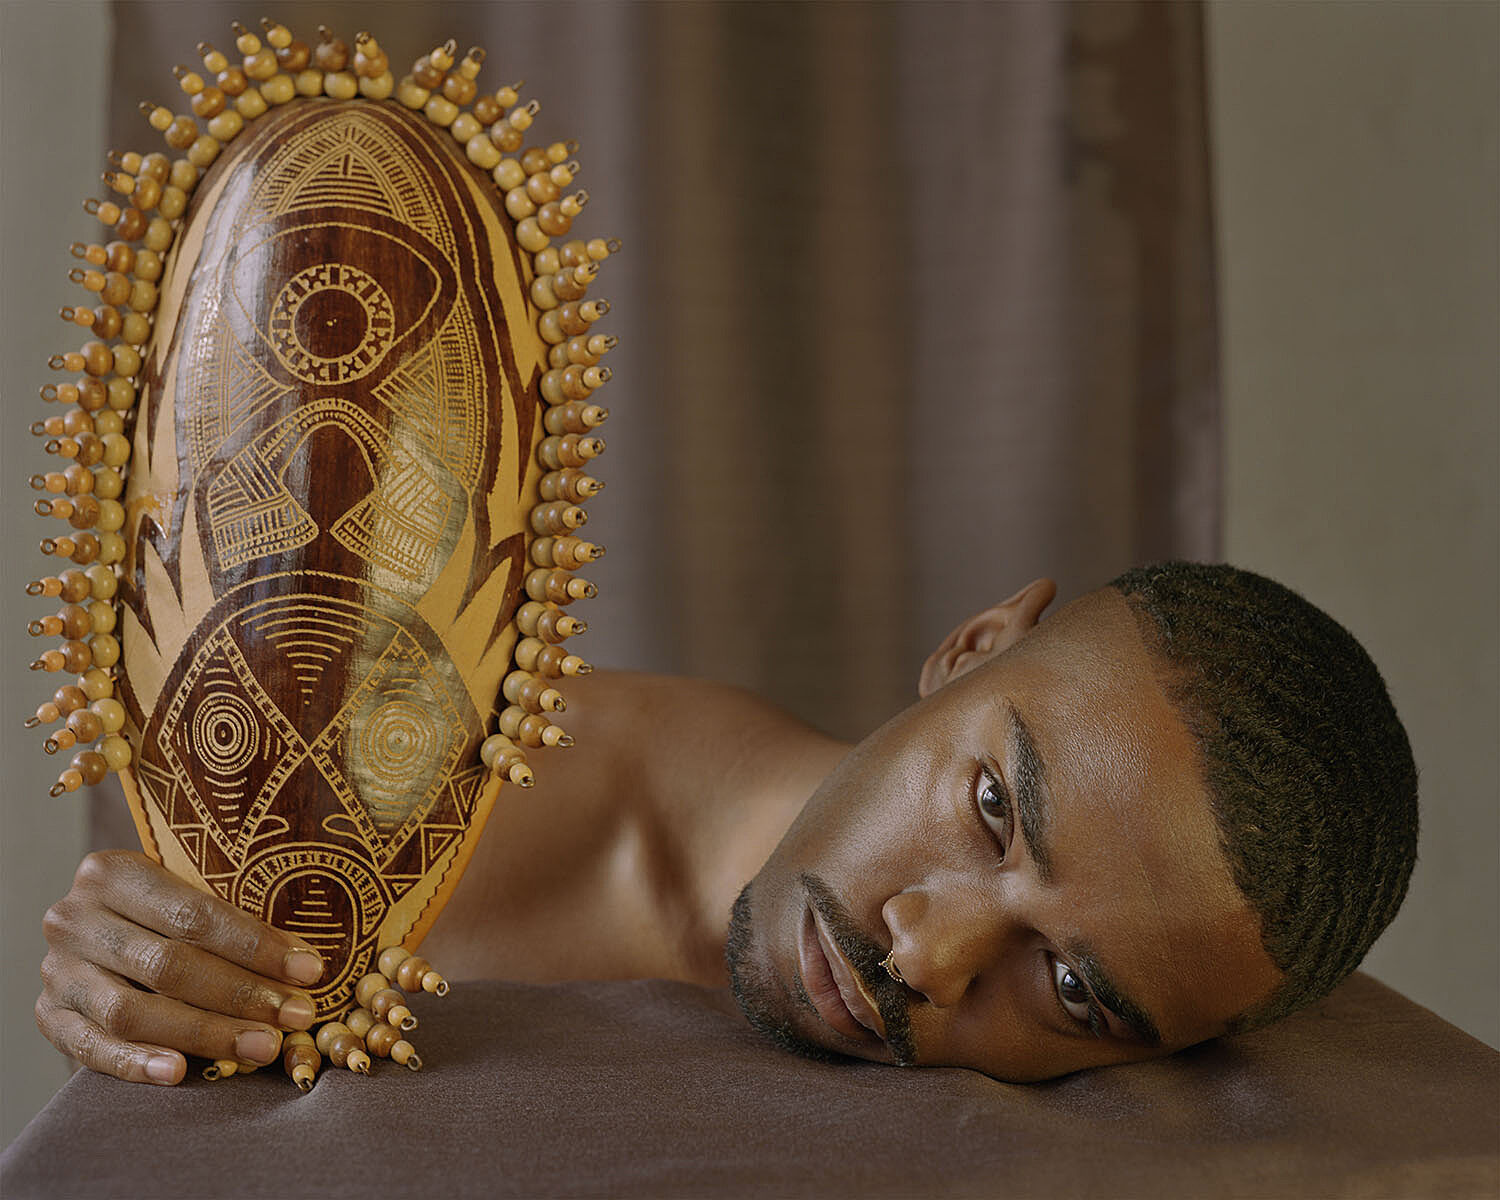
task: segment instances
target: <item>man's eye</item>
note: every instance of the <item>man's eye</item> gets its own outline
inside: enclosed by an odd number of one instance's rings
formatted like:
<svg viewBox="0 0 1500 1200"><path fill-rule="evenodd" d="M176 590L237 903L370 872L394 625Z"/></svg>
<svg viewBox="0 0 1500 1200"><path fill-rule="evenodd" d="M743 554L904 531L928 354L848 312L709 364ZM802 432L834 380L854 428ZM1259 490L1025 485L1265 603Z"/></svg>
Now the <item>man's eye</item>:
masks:
<svg viewBox="0 0 1500 1200"><path fill-rule="evenodd" d="M1091 994L1079 976L1066 962L1054 958L1053 971L1056 993L1063 1008L1068 1016L1095 1029L1097 1020Z"/></svg>
<svg viewBox="0 0 1500 1200"><path fill-rule="evenodd" d="M1002 861L1006 857L1013 833L1012 805L1009 792L1004 782L988 765L981 765L977 803L984 822L992 831L998 843Z"/></svg>

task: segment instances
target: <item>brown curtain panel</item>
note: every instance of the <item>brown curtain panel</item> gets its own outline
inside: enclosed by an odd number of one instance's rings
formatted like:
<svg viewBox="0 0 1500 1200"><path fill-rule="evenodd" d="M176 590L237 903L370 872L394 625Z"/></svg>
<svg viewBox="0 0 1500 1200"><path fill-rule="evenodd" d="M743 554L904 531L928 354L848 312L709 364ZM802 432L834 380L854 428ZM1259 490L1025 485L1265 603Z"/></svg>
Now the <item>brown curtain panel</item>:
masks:
<svg viewBox="0 0 1500 1200"><path fill-rule="evenodd" d="M590 574L601 586L580 651L599 663L713 677L747 686L840 736L858 737L911 700L921 659L958 620L1048 573L1069 597L1140 561L1217 554L1221 498L1214 275L1201 9L1193 3L631 4L391 4L287 4L277 15L310 41L322 22L346 38L370 28L401 75L415 57L448 37L489 50L481 85L527 80L523 95L539 98L538 141L577 137L591 204L579 228L625 242L595 288L614 302L607 453L596 471L608 483L588 532L612 551ZM142 97L185 108L169 70L206 38L232 54L231 19L257 20L242 4L121 2L115 5L113 145L155 149L158 139L135 109ZM118 822L98 840L134 840Z"/></svg>

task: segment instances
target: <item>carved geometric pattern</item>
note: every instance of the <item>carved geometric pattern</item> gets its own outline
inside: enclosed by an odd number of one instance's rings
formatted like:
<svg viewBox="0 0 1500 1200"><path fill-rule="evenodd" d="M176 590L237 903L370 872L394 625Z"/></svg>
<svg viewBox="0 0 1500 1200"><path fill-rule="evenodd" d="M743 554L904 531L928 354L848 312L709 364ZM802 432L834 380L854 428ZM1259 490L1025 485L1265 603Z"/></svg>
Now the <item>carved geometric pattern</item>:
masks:
<svg viewBox="0 0 1500 1200"><path fill-rule="evenodd" d="M457 253L458 245L444 213L444 207L426 170L379 120L356 110L346 110L338 122L320 122L294 135L266 161L258 176L259 186L249 203L276 216L303 210L321 210L333 205L356 206L412 227L437 244L451 261Z"/></svg>
<svg viewBox="0 0 1500 1200"><path fill-rule="evenodd" d="M304 382L319 384L347 382L367 374L390 348L394 326L392 301L384 289L368 272L347 263L320 263L303 269L285 283L272 304L268 330L271 346L285 367Z"/></svg>
<svg viewBox="0 0 1500 1200"><path fill-rule="evenodd" d="M174 794L186 799L202 828L232 862L240 863L261 819L306 750L306 743L255 678L228 629L221 625L197 652L163 715L157 742L175 783ZM190 761L198 768L198 783L186 767Z"/></svg>
<svg viewBox="0 0 1500 1200"><path fill-rule="evenodd" d="M398 628L377 662L311 746L312 759L363 832L381 866L390 861L432 809L468 743L469 731L426 653L406 631Z"/></svg>

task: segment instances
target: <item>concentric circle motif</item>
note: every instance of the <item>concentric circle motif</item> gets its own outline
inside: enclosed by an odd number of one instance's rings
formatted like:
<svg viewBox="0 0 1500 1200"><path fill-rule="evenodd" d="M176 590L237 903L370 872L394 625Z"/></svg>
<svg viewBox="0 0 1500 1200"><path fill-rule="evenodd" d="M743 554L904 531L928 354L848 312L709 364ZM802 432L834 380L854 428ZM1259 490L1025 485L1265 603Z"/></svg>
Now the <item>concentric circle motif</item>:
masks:
<svg viewBox="0 0 1500 1200"><path fill-rule="evenodd" d="M390 348L394 326L393 304L383 287L368 273L347 263L322 263L303 269L284 285L273 303L268 326L269 340L280 361L298 378L311 383L333 384L357 379L371 371Z"/></svg>
<svg viewBox="0 0 1500 1200"><path fill-rule="evenodd" d="M378 784L391 789L402 788L426 771L441 754L443 746L437 721L425 708L409 700L389 700L369 714L357 736L360 767Z"/></svg>
<svg viewBox="0 0 1500 1200"><path fill-rule="evenodd" d="M251 705L235 693L219 692L209 695L197 708L192 719L192 743L202 763L209 771L222 775L230 775L242 771L252 762L260 747L260 730L257 716Z"/></svg>

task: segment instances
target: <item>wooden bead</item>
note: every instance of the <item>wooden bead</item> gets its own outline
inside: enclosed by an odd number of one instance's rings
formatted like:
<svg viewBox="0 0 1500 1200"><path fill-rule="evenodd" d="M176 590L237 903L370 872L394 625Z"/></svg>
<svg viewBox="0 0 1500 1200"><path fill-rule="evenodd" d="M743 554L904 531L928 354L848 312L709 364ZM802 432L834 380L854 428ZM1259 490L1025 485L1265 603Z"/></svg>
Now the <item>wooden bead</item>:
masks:
<svg viewBox="0 0 1500 1200"><path fill-rule="evenodd" d="M609 410L597 405L586 404L580 399L574 399L563 404L549 408L544 415L544 426L548 433L561 436L569 433L582 434L599 427L608 418ZM583 368L568 368L579 370L582 374Z"/></svg>
<svg viewBox="0 0 1500 1200"><path fill-rule="evenodd" d="M263 46L243 60L244 71L250 79L263 83L269 80L278 73L278 64L273 50Z"/></svg>
<svg viewBox="0 0 1500 1200"><path fill-rule="evenodd" d="M541 228L535 217L528 217L518 223L515 230L515 237L518 244L528 251L534 254L546 248L548 244L548 236Z"/></svg>
<svg viewBox="0 0 1500 1200"><path fill-rule="evenodd" d="M365 1008L355 1007L345 1014L343 1022L357 1037L366 1038L369 1030L376 1023L376 1019Z"/></svg>
<svg viewBox="0 0 1500 1200"><path fill-rule="evenodd" d="M366 1006L378 1019L383 1020L404 1030L409 1030L417 1026L417 1019L405 1004L403 995L391 986L374 993Z"/></svg>
<svg viewBox="0 0 1500 1200"><path fill-rule="evenodd" d="M327 1052L327 1057L336 1067L345 1067L357 1073L368 1074L371 1062L362 1040L343 1026L343 1031L330 1041Z"/></svg>
<svg viewBox="0 0 1500 1200"><path fill-rule="evenodd" d="M89 702L86 690L75 684L60 686L54 694L53 701L61 716L67 716L73 712L85 708Z"/></svg>
<svg viewBox="0 0 1500 1200"><path fill-rule="evenodd" d="M225 111L228 99L224 92L215 86L204 88L193 96L190 105L196 117L208 121Z"/></svg>
<svg viewBox="0 0 1500 1200"><path fill-rule="evenodd" d="M562 695L542 681L524 670L511 672L503 681L502 694L510 703L518 705L531 713L550 711L558 712L565 711L566 705Z"/></svg>
<svg viewBox="0 0 1500 1200"><path fill-rule="evenodd" d="M540 482L541 498L548 500L565 500L577 503L585 501L603 490L605 484L576 468L567 468L547 473Z"/></svg>
<svg viewBox="0 0 1500 1200"><path fill-rule="evenodd" d="M602 438L569 434L548 436L538 445L537 456L539 463L549 471L572 467L580 467L603 453L606 447Z"/></svg>
<svg viewBox="0 0 1500 1200"><path fill-rule="evenodd" d="M95 634L88 642L91 664L106 669L115 665L119 660L121 651L119 641L112 634Z"/></svg>
<svg viewBox="0 0 1500 1200"><path fill-rule="evenodd" d="M357 982L354 994L358 1005L365 1008L370 1008L370 1002L375 993L391 986L390 978L379 972L370 972L365 975Z"/></svg>
<svg viewBox="0 0 1500 1200"><path fill-rule="evenodd" d="M108 671L99 667L93 667L83 675L76 686L86 698L89 704L110 697L113 693L113 682Z"/></svg>
<svg viewBox="0 0 1500 1200"><path fill-rule="evenodd" d="M248 88L234 100L234 107L245 120L254 120L267 110L268 105L258 88ZM325 92L341 99L351 98L354 93L353 76L348 76L351 87L347 92L340 94L328 91L327 84L328 77L325 77Z"/></svg>
<svg viewBox="0 0 1500 1200"><path fill-rule="evenodd" d="M603 557L606 550L603 546L587 542L573 535L537 538L532 547L532 559L536 565L574 570L586 563Z"/></svg>
<svg viewBox="0 0 1500 1200"><path fill-rule="evenodd" d="M458 107L444 96L437 94L432 94L424 106L423 111L427 119L440 126L445 127L452 124L459 112Z"/></svg>
<svg viewBox="0 0 1500 1200"><path fill-rule="evenodd" d="M42 724L51 724L59 720L61 715L55 703L48 701L38 706L33 716L27 719L24 724L26 728L30 729Z"/></svg>
<svg viewBox="0 0 1500 1200"><path fill-rule="evenodd" d="M352 72L340 71L327 73L323 76L323 84L324 94L335 100L351 100L358 94L358 79Z"/></svg>
<svg viewBox="0 0 1500 1200"><path fill-rule="evenodd" d="M465 144L477 136L483 134L485 142L492 146L488 141L488 134L471 112L461 110L449 126L449 131L456 141ZM484 169L492 169L499 160L499 154L496 150L494 159Z"/></svg>
<svg viewBox="0 0 1500 1200"><path fill-rule="evenodd" d="M366 1046L372 1055L383 1058L389 1057L391 1049L400 1038L400 1032L386 1022L380 1021L372 1021L364 1035Z"/></svg>
<svg viewBox="0 0 1500 1200"><path fill-rule="evenodd" d="M213 1082L232 1077L239 1072L239 1065L235 1059L217 1059L202 1069L202 1078L208 1081Z"/></svg>
<svg viewBox="0 0 1500 1200"><path fill-rule="evenodd" d="M70 639L80 639L92 630L93 623L89 611L81 605L70 604L63 607L57 615L58 629L48 632L59 633Z"/></svg>
<svg viewBox="0 0 1500 1200"><path fill-rule="evenodd" d="M556 604L567 605L578 599L591 598L597 594L597 590L593 584L566 571L538 567L529 572L525 581L525 589L531 599L537 601L550 601Z"/></svg>
<svg viewBox="0 0 1500 1200"><path fill-rule="evenodd" d="M123 705L113 699L99 699L90 703L89 710L100 722L101 734L117 733L124 725L126 714ZM95 740L99 735L86 740Z"/></svg>
<svg viewBox="0 0 1500 1200"><path fill-rule="evenodd" d="M103 724L99 717L89 709L80 709L69 715L66 726L80 743L92 743L104 734Z"/></svg>
<svg viewBox="0 0 1500 1200"><path fill-rule="evenodd" d="M94 483L93 488L95 495L102 499L117 499L122 494L124 487L124 480L116 469L105 466L98 469L92 476Z"/></svg>
<svg viewBox="0 0 1500 1200"><path fill-rule="evenodd" d="M208 133L221 142L231 141L243 128L245 119L238 109L230 108L219 113L208 121Z"/></svg>
<svg viewBox="0 0 1500 1200"><path fill-rule="evenodd" d="M499 118L503 110L492 94L481 94L475 100L472 106L473 116L483 125L489 125Z"/></svg>
<svg viewBox="0 0 1500 1200"><path fill-rule="evenodd" d="M115 595L118 584L117 576L110 567L102 564L94 564L81 573L87 584L89 590L88 594L96 599L107 600ZM69 600L74 603L80 602Z"/></svg>
<svg viewBox="0 0 1500 1200"><path fill-rule="evenodd" d="M64 728L58 731L44 742L43 748L48 755L54 755L61 751L69 749L76 744L76 736L71 729Z"/></svg>
<svg viewBox="0 0 1500 1200"><path fill-rule="evenodd" d="M542 746L571 746L574 740L560 727L547 721L546 717L536 714L527 714L521 718L517 724L517 735L522 744L534 748Z"/></svg>
<svg viewBox="0 0 1500 1200"><path fill-rule="evenodd" d="M49 790L49 795L55 797L64 793L78 790L83 784L83 777L78 770L70 767L59 775L57 782Z"/></svg>
<svg viewBox="0 0 1500 1200"><path fill-rule="evenodd" d="M531 522L533 530L539 535L568 533L586 524L587 514L582 508L560 501L542 502L534 507L531 513Z"/></svg>
<svg viewBox="0 0 1500 1200"><path fill-rule="evenodd" d="M389 58L370 34L365 31L356 35L355 43L356 47L354 65L355 73L365 78L375 78L389 71Z"/></svg>
<svg viewBox="0 0 1500 1200"><path fill-rule="evenodd" d="M287 1034L283 1042L283 1068L301 1090L305 1092L311 1089L322 1060L312 1036L305 1031L295 1031Z"/></svg>
<svg viewBox="0 0 1500 1200"><path fill-rule="evenodd" d="M101 746L101 751L110 770L114 772L121 772L131 763L131 750L128 742L122 736L107 736Z"/></svg>
<svg viewBox="0 0 1500 1200"><path fill-rule="evenodd" d="M446 993L447 989L446 981L434 970L428 960L419 956L412 955L402 961L397 970L395 981L400 988L407 992L424 991L441 995Z"/></svg>
<svg viewBox="0 0 1500 1200"><path fill-rule="evenodd" d="M487 738L481 746L481 761L487 769L524 788L534 786L534 776L526 762L524 754L504 733L497 733Z"/></svg>
<svg viewBox="0 0 1500 1200"><path fill-rule="evenodd" d="M403 1039L398 1039L391 1048L390 1053L391 1060L414 1071L422 1068L422 1062L411 1043Z"/></svg>
<svg viewBox="0 0 1500 1200"><path fill-rule="evenodd" d="M315 1047L320 1053L327 1055L330 1051L334 1039L351 1031L347 1025L340 1021L335 1020L326 1022L318 1028L314 1037Z"/></svg>
<svg viewBox="0 0 1500 1200"><path fill-rule="evenodd" d="M501 157L501 153L486 132L480 131L471 135L465 142L465 153L469 160L481 169L489 169L494 167Z"/></svg>
<svg viewBox="0 0 1500 1200"><path fill-rule="evenodd" d="M506 157L501 160L492 171L492 177L502 192L508 192L524 185L527 177L525 172L519 163L514 158Z"/></svg>
<svg viewBox="0 0 1500 1200"><path fill-rule="evenodd" d="M276 48L277 61L282 70L294 77L307 70L312 58L312 52L308 44L300 40L294 39L285 45Z"/></svg>
<svg viewBox="0 0 1500 1200"><path fill-rule="evenodd" d="M94 786L103 781L108 773L106 761L100 752L90 750L77 753L71 761L70 767L81 775L83 786ZM80 736L79 741L91 740Z"/></svg>
<svg viewBox="0 0 1500 1200"><path fill-rule="evenodd" d="M123 560L125 551L125 545L123 537L116 531L107 531L99 534L100 550L98 556L98 561L105 564L117 563Z"/></svg>

